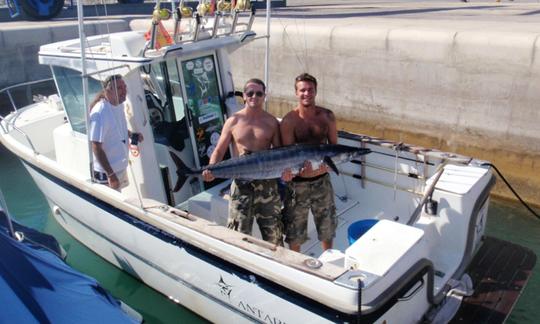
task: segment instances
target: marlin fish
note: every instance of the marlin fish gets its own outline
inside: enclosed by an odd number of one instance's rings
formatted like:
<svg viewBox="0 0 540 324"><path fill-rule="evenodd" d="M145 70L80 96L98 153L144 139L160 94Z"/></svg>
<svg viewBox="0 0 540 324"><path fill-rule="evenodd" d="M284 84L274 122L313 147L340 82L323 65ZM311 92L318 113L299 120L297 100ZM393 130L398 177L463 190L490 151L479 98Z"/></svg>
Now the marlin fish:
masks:
<svg viewBox="0 0 540 324"><path fill-rule="evenodd" d="M171 152L171 156L177 167L178 181L174 189L175 192L179 190L185 181L187 176L197 176L207 169L211 171L214 177L219 178L228 178L248 180L280 178L285 169L290 168L293 174L298 174L306 161L311 162L313 168L317 168L322 163L326 163L337 175L339 172L336 165L350 161L358 156L370 153L369 149L353 147L335 144L297 144L267 150L259 151L250 154L232 158L221 162L206 166L198 170L188 169L178 157Z"/></svg>

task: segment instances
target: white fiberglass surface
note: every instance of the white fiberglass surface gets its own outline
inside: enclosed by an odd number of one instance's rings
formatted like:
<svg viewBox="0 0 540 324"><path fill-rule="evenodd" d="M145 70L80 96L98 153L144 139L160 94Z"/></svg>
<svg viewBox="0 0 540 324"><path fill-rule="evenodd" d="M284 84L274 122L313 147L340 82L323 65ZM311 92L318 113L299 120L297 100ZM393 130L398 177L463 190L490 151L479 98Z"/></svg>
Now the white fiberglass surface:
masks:
<svg viewBox="0 0 540 324"><path fill-rule="evenodd" d="M45 102L31 105L20 110L14 119L13 118L16 129L9 127L12 138L23 145L29 147L33 146L37 153L50 157L54 157L53 129L64 123L64 113L61 111Z"/></svg>

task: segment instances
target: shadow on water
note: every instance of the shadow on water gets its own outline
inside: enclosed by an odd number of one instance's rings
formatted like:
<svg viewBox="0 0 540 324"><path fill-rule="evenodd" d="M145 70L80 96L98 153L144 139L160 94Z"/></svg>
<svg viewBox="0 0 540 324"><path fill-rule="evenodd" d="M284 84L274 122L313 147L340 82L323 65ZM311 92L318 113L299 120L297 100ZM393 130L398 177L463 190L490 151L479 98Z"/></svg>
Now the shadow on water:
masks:
<svg viewBox="0 0 540 324"><path fill-rule="evenodd" d="M141 313L145 319L145 323L178 323L182 322L197 323L205 323L204 319L184 308L173 303L167 298L111 265L75 240L56 223L51 215L50 210L44 197L20 162L6 149L0 144L0 187L3 191L10 210L22 224L38 229L55 236L68 253L67 263L75 268L95 278L116 297L121 299ZM540 256L540 220L531 215L524 207L517 203L492 199L489 212L487 228L487 235L510 241L528 247ZM540 316L540 295L536 293L540 288L540 271L537 263L527 286L512 313L507 323L534 323Z"/></svg>
<svg viewBox="0 0 540 324"><path fill-rule="evenodd" d="M11 214L22 224L55 236L67 253L67 263L76 269L95 278L104 287L116 297L120 299L138 311L143 316L145 323L207 323L206 321L187 309L172 302L166 297L132 277L119 270L75 240L62 228L56 222L53 218L46 200L18 159L0 144L0 188L3 192Z"/></svg>
<svg viewBox="0 0 540 324"><path fill-rule="evenodd" d="M540 219L538 219L530 213L520 203L498 200L492 200L490 206L488 219L487 234L496 237L530 248L540 258ZM538 261L533 270L533 273L526 287L506 323L535 323L540 316L540 308L537 306L540 302L540 297L537 292L540 290L540 267ZM538 208L534 209L538 212Z"/></svg>

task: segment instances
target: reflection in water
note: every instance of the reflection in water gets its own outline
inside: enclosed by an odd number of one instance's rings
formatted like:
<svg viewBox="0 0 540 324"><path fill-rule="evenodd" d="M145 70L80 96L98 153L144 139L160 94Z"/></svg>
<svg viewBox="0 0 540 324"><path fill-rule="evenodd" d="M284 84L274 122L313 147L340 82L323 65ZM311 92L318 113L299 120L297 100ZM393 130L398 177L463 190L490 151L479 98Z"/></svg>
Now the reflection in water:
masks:
<svg viewBox="0 0 540 324"><path fill-rule="evenodd" d="M75 268L95 278L116 297L121 299L141 313L145 319L145 323L177 323L181 322L198 323L205 323L202 319L188 310L172 302L167 298L128 275L122 272L93 253L66 233L53 219L45 199L19 161L0 144L0 187L3 191L11 213L24 225L38 229L55 236L64 247L68 254L67 262ZM496 200L492 200L489 211L487 231L488 235L511 241L531 249L540 256L540 220L531 215L527 210L518 203ZM534 323L540 316L540 295L535 293L540 290L540 271L537 263L528 285L513 311L507 323Z"/></svg>
<svg viewBox="0 0 540 324"><path fill-rule="evenodd" d="M504 239L529 248L538 256L540 256L540 220L527 211L522 205L516 202L512 202L497 200L492 200L490 206L488 219L487 234L496 237ZM540 305L540 297L537 292L540 290L540 271L538 261L533 270L533 274L510 316L507 323L535 323L540 316L540 308L536 305ZM540 211L536 208L537 213Z"/></svg>

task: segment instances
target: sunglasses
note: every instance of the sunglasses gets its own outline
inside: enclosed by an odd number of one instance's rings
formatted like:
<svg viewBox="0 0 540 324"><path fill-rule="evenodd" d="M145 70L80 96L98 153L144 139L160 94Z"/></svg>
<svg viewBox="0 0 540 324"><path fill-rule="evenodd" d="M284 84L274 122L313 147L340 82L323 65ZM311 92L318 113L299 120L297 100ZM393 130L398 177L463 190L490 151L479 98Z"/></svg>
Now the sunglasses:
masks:
<svg viewBox="0 0 540 324"><path fill-rule="evenodd" d="M247 97L254 97L252 96L263 97L264 95L264 93L260 91L249 91L245 93Z"/></svg>

